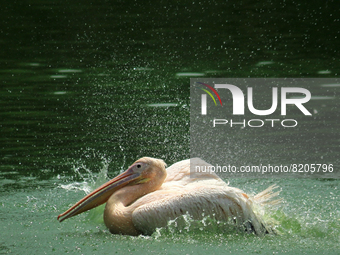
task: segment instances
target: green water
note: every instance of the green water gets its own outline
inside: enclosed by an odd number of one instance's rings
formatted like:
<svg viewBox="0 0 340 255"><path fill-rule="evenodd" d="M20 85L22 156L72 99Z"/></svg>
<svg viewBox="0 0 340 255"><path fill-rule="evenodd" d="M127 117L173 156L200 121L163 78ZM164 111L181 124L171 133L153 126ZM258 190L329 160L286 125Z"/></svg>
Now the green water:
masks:
<svg viewBox="0 0 340 255"><path fill-rule="evenodd" d="M83 195L107 165L109 178L114 176L141 156L150 156L164 159L168 165L189 157L189 145L190 77L282 77L337 78L339 73L339 25L337 2L282 1L261 3L249 1L213 1L205 3L193 1L152 2L132 1L52 1L4 1L0 10L0 78L0 130L0 254L124 254L131 253L204 254L209 253L254 254L339 254L340 228L339 180L322 178L231 179L229 184L253 194L276 182L282 190L280 195L285 201L280 209L268 213L278 222L277 227L282 235L260 237L229 231L215 222L189 222L183 230L170 225L168 229L161 229L151 237L129 237L109 234L100 218L100 211L82 215L61 223L55 218ZM313 117L321 122L306 123L314 126L310 151L339 167L338 103L339 87L317 88L314 95L329 97L312 101L313 109L318 110ZM303 142L307 130L297 129L296 140L285 141L283 135L267 134L274 140L269 147L258 146L261 137L252 140L249 134L230 151L232 160L236 162L241 154L256 147L256 157L265 158L268 151L282 143L282 157L311 160L306 156L306 146L296 146L293 152L287 144Z"/></svg>

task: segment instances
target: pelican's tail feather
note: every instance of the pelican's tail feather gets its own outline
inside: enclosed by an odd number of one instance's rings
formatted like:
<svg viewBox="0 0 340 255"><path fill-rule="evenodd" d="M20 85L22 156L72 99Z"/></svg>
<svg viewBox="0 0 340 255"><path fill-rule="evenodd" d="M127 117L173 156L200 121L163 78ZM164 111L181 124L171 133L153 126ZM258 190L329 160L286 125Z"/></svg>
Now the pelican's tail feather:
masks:
<svg viewBox="0 0 340 255"><path fill-rule="evenodd" d="M280 188L276 185L272 185L266 189L261 192L257 194L253 197L253 201L254 211L261 223L262 227L262 231L264 231L264 233L275 234L279 234L279 231L275 227L279 224L278 223L274 218L273 220L271 213L269 212L271 208L272 209L276 210L278 206L282 203L283 199L277 198L280 192L280 191L276 191L274 190Z"/></svg>
<svg viewBox="0 0 340 255"><path fill-rule="evenodd" d="M255 202L261 205L262 206L277 206L281 204L282 203L282 199L281 198L277 198L280 192L280 190L278 191L273 191L278 188L279 188L278 186L274 184L269 187L261 192L255 195L254 198Z"/></svg>

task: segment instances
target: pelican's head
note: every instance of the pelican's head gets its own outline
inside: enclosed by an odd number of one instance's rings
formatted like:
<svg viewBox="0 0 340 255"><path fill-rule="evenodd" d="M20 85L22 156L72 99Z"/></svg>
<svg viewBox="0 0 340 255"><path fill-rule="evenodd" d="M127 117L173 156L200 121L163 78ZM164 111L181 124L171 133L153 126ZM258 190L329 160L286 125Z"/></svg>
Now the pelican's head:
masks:
<svg viewBox="0 0 340 255"><path fill-rule="evenodd" d="M126 186L138 185L143 184L147 184L151 188L150 192L157 189L163 182L166 177L166 163L162 160L148 157L144 157L134 162L127 170L101 186L89 194L79 201L73 206L63 213L58 216L58 220L61 222L66 219L96 207L106 202L114 192Z"/></svg>
<svg viewBox="0 0 340 255"><path fill-rule="evenodd" d="M139 178L140 183L144 183L153 180L158 180L156 181L162 180L162 183L166 177L166 168L165 170L166 165L164 161L160 159L151 158L149 157L143 157L135 162L129 169L131 169L136 173L140 173Z"/></svg>

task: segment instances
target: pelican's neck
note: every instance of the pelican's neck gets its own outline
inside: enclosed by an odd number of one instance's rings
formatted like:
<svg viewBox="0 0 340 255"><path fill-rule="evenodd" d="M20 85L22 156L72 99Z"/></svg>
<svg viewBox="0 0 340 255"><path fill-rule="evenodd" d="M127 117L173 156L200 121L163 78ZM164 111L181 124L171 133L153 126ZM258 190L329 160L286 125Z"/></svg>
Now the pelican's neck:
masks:
<svg viewBox="0 0 340 255"><path fill-rule="evenodd" d="M149 190L149 185L143 184L138 184L140 185L127 186L115 192L109 199L107 203L107 206L112 206L116 208L119 205L125 208L133 205L134 202L139 198L155 190Z"/></svg>
<svg viewBox="0 0 340 255"><path fill-rule="evenodd" d="M160 188L166 176L166 171L162 175L157 178L153 178L147 182L140 184L125 187L115 192L109 199L106 204L104 215L104 221L106 225L109 229L111 233L118 234L137 235L142 234L134 226L132 220L132 214L135 209L139 206L138 203L135 203L139 198Z"/></svg>

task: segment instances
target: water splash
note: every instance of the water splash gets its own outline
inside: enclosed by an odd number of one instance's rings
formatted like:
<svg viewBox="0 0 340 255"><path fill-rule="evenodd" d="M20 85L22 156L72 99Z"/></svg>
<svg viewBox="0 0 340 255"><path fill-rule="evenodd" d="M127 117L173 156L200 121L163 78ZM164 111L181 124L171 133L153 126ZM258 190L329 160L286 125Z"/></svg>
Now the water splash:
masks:
<svg viewBox="0 0 340 255"><path fill-rule="evenodd" d="M80 182L76 181L69 184L61 184L60 187L68 191L82 191L88 194L103 184L108 181L108 168L111 160L103 157L102 160L102 166L99 171L99 173L97 173L88 168L85 164L81 163L81 162L77 164L72 166L72 169L76 176L83 180ZM105 206L105 204L97 207L91 210L87 213L86 219L94 224L103 223L103 213Z"/></svg>
<svg viewBox="0 0 340 255"><path fill-rule="evenodd" d="M181 216L169 221L166 227L157 228L152 236L155 240L159 240L165 238L170 238L173 240L185 238L191 237L189 239L193 241L196 240L196 242L201 238L205 238L210 235L213 236L221 236L244 235L248 235L247 233L240 231L240 227L235 225L232 217L228 222L220 221L214 219L214 215L211 216L202 214L204 216L201 220L197 220L193 218L190 214L187 213Z"/></svg>

